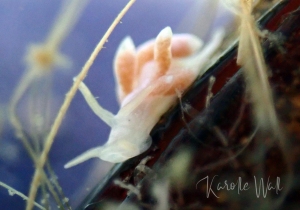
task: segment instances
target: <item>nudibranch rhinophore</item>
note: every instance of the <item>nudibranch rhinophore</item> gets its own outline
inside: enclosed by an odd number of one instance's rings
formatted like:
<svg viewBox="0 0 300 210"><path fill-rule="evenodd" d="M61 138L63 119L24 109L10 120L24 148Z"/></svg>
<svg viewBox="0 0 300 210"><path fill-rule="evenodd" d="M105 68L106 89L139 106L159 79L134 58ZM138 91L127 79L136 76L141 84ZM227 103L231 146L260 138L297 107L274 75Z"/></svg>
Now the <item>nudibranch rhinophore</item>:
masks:
<svg viewBox="0 0 300 210"><path fill-rule="evenodd" d="M155 39L148 41L136 49L131 38L127 37L122 41L117 51L114 61L114 72L116 80L116 90L118 99L121 107L118 113L115 115L101 107L83 82L80 84L79 89L83 95L86 101L96 115L100 117L103 121L111 127L111 130L108 141L102 146L96 147L89 150L67 163L64 168L72 167L89 159L95 157L114 163L121 162L141 154L149 148L152 142L151 138L149 134L162 115L176 103L178 91L183 92L191 85L198 76L204 73L203 67L220 45L224 35L223 30L218 30L213 36L211 41L201 50L203 44L201 40L194 35L186 34L177 34L173 36L172 31L170 27L165 27L158 35Z"/></svg>

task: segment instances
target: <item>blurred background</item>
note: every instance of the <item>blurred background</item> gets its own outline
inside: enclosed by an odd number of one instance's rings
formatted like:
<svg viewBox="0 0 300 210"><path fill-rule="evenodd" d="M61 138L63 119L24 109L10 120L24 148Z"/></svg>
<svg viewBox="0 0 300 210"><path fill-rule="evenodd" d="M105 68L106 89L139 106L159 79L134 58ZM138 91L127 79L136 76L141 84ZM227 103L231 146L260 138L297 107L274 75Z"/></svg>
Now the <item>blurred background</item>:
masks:
<svg viewBox="0 0 300 210"><path fill-rule="evenodd" d="M62 5L62 0L43 1L21 0L1 0L0 5L0 180L25 194L28 193L34 170L34 165L23 146L20 140L16 138L14 129L10 124L7 110L9 102L27 67L24 58L29 45L44 42L53 25ZM231 17L218 5L218 1L204 0L166 0L162 1L148 0L138 0L124 17L111 36L90 70L85 82L102 106L115 114L118 110L118 104L115 95L115 84L112 67L114 55L119 44L125 36L130 35L136 46L156 36L165 26L171 26L173 33L194 33L206 41L216 27L229 23ZM51 73L41 79L37 79L31 83L19 102L16 111L27 137L43 139L47 133L67 92L73 83L72 78L77 75L94 48L114 19L128 1L124 0L113 1L107 0L89 0L71 31L62 42L60 50L71 62L71 66L67 69L55 67ZM76 207L95 185L113 165L98 159L93 159L67 170L63 168L65 163L88 149L106 143L110 128L93 114L81 95L77 93L60 128L50 153L49 158L50 163L66 196L73 207ZM17 196L9 196L8 191L0 187L0 203L1 209L24 209L25 202ZM42 127L32 115L37 113L42 121ZM42 198L38 196L36 201L40 203Z"/></svg>

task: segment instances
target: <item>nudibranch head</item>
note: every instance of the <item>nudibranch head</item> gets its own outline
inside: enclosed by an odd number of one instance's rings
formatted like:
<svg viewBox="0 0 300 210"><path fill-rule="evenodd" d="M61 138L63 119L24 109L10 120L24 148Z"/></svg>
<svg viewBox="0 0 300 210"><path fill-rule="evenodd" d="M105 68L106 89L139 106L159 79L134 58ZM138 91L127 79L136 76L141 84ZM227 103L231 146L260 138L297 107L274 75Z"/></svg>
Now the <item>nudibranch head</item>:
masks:
<svg viewBox="0 0 300 210"><path fill-rule="evenodd" d="M151 138L148 138L142 145L138 145L128 140L124 140L112 143L113 144L107 144L100 153L101 154L98 154L100 159L110 162L116 163L123 162L131 158L143 153L145 151L151 146Z"/></svg>

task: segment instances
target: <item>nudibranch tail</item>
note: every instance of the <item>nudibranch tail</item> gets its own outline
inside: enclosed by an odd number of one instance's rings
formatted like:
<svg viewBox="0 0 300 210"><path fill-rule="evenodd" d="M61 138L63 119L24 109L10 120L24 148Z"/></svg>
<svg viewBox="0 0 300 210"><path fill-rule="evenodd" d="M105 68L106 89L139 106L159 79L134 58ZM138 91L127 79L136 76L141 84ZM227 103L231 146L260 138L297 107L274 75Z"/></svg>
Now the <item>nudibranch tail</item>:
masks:
<svg viewBox="0 0 300 210"><path fill-rule="evenodd" d="M96 147L89 150L78 156L70 161L66 164L64 166L65 169L75 166L83 162L84 162L89 159L99 157L100 159L99 154L100 156L102 149L103 151L103 147L99 146L101 147Z"/></svg>
<svg viewBox="0 0 300 210"><path fill-rule="evenodd" d="M102 107L100 105L96 100L86 85L82 82L81 82L79 86L79 89L88 104L94 113L100 118L108 125L111 127L113 126L114 122L114 115L110 112ZM75 79L76 78L72 79L75 80Z"/></svg>
<svg viewBox="0 0 300 210"><path fill-rule="evenodd" d="M200 72L204 70L203 68L211 58L211 57L221 45L225 35L225 30L222 28L220 28L213 33L213 37L211 39L199 53L189 59L188 59L183 62L187 63L185 65L186 67L190 67L191 70L200 75L201 75L205 72Z"/></svg>
<svg viewBox="0 0 300 210"><path fill-rule="evenodd" d="M200 50L200 49L203 45L203 41L196 36L191 34L176 34L176 35L172 37L171 49L172 57L176 59L177 58L186 57L191 55L195 53Z"/></svg>

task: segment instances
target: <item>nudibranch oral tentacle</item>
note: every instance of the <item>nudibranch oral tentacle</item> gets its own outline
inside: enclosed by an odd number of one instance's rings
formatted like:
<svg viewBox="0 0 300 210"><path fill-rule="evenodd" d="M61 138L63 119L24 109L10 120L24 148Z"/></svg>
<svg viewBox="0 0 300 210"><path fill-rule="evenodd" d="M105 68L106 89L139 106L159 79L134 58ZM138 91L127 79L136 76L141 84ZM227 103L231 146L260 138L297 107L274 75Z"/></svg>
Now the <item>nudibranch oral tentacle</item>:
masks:
<svg viewBox="0 0 300 210"><path fill-rule="evenodd" d="M66 164L64 168L69 168L85 161L93 157L97 157L103 160L115 163L124 161L140 154L147 150L151 145L151 138L149 134L162 115L176 103L178 91L183 92L187 89L198 76L204 74L203 67L211 56L220 45L224 35L223 31L216 32L211 41L201 51L202 41L193 35L185 34L173 35L170 27L166 27L160 32L155 40L151 40L139 47L135 48L131 38L127 37L123 40L116 54L114 64L114 71L117 83L116 88L121 108L118 113L114 115L100 106L86 86L82 82L79 88L88 104L95 113L112 128L107 142L102 146L91 149Z"/></svg>
<svg viewBox="0 0 300 210"><path fill-rule="evenodd" d="M114 123L114 115L110 112L99 105L95 98L87 87L84 83L80 83L79 88L79 89L83 95L86 101L94 113L108 125L111 127L113 127ZM74 78L73 80L75 81L76 79Z"/></svg>

